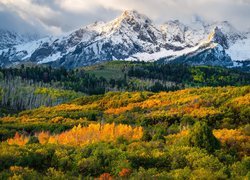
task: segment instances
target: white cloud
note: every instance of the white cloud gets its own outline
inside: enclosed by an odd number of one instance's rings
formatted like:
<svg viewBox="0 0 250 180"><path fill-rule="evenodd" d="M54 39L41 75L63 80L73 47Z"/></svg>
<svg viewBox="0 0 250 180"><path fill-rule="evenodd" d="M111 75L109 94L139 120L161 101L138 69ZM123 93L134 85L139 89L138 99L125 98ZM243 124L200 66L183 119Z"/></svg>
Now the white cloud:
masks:
<svg viewBox="0 0 250 180"><path fill-rule="evenodd" d="M169 19L180 19L186 21L191 19L192 15L197 14L209 20L227 20L231 21L235 25L243 27L250 26L249 17L250 19L250 0L73 0L56 0L57 4L63 9L72 13L91 12L95 11L99 7L116 10L122 11L128 9L135 9L145 14L158 21L165 21Z"/></svg>
<svg viewBox="0 0 250 180"><path fill-rule="evenodd" d="M96 20L109 20L113 18L124 10L131 9L135 9L151 18L157 22L161 23L170 19L179 19L185 22L189 21L193 15L198 15L208 20L215 21L227 20L231 22L239 28L243 28L250 27L250 0L0 0L0 10L2 9L1 4L5 6L10 11L19 15L24 20L31 24L40 24L47 31L51 31L56 33L60 33L60 31L67 31L73 29L82 25L90 23Z"/></svg>
<svg viewBox="0 0 250 180"><path fill-rule="evenodd" d="M12 13L17 15L24 21L32 26L39 28L41 28L42 31L46 31L48 33L54 33L56 34L62 32L59 27L51 26L43 22L46 20L56 18L60 15L60 12L52 11L54 10L46 6L43 6L32 3L32 0L1 0L0 3L0 8L1 6L5 11L7 10Z"/></svg>
<svg viewBox="0 0 250 180"><path fill-rule="evenodd" d="M50 8L46 6L43 6L32 3L32 0L1 0L2 5L3 4L11 10L12 10L21 14L24 16L34 16L31 18L44 18L55 17L60 12L56 12L54 11Z"/></svg>
<svg viewBox="0 0 250 180"><path fill-rule="evenodd" d="M72 0L55 0L58 5L63 9L71 12L77 13L81 13L83 11L92 11L92 9L98 6L97 2L92 0L83 0L85 1L79 0L74 0L72 3Z"/></svg>

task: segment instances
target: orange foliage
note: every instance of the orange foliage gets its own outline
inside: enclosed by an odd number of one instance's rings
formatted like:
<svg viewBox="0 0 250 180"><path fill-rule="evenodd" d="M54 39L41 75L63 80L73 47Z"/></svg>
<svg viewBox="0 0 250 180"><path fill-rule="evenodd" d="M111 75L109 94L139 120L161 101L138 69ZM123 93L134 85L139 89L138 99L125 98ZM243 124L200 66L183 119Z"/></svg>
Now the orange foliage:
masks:
<svg viewBox="0 0 250 180"><path fill-rule="evenodd" d="M77 126L70 130L60 134L59 135L49 136L49 134L43 132L38 135L39 142L43 144L48 143L56 144L55 143L61 144L78 146L79 145L84 145L97 142L104 141L109 142L115 140L119 137L123 137L128 140L139 140L143 135L143 131L142 127L138 127L132 128L131 126L127 125L123 125L121 124L117 125L113 124L103 124L105 125L97 124L91 124L87 127L81 127L81 125Z"/></svg>
<svg viewBox="0 0 250 180"><path fill-rule="evenodd" d="M37 138L38 136L39 143L43 144L47 144L50 138L50 136L49 132L42 132L38 134L37 133Z"/></svg>
<svg viewBox="0 0 250 180"><path fill-rule="evenodd" d="M10 169L9 167L10 171L15 172L22 172L23 171L23 167L19 166L10 166Z"/></svg>
<svg viewBox="0 0 250 180"><path fill-rule="evenodd" d="M69 114L78 111L82 111L87 112L91 110L103 112L109 115L120 115L128 111L132 114L139 112L141 108L147 117L155 114L156 118L158 112L162 112L160 117L169 116L176 116L181 117L184 115L201 118L218 114L223 114L225 113L223 109L229 107L238 110L247 108L250 104L250 86L246 86L244 87L237 87L209 88L211 87L203 88L193 88L171 92L150 93L148 92L110 92L96 99L88 100L84 103L78 102L78 100L71 104L63 104L52 107L42 107L35 110L23 112L17 117L9 117L1 118L0 120L5 123L14 122L45 122L49 121L53 123L60 123L69 122L67 120L74 121L70 119L61 117L63 111Z"/></svg>
<svg viewBox="0 0 250 180"><path fill-rule="evenodd" d="M119 172L119 176L122 177L127 177L132 173L131 169L125 168L124 168Z"/></svg>
<svg viewBox="0 0 250 180"><path fill-rule="evenodd" d="M98 178L101 180L112 180L112 176L108 173L104 173Z"/></svg>
<svg viewBox="0 0 250 180"><path fill-rule="evenodd" d="M7 140L7 143L10 145L16 145L23 146L29 142L29 137L27 137L23 135L20 135L17 131L14 137L15 138L11 138Z"/></svg>
<svg viewBox="0 0 250 180"><path fill-rule="evenodd" d="M126 103L122 104L122 101L126 101L126 99L120 99L120 106L109 107L109 106L104 107L105 109L105 113L110 114L117 114L115 115L121 114L127 111L131 111L133 108L138 107L144 109L154 108L154 110L160 110L164 109L166 115L171 116L177 115L182 116L185 114L195 117L205 117L208 115L214 115L220 113L219 110L214 108L210 102L210 98L206 99L202 98L202 93L200 94L198 93L199 91L195 89L187 89L174 92L163 92L155 94L144 100L139 102L132 102L129 104ZM208 88L203 88L204 94L207 90L209 93L210 89ZM110 100L111 103L114 100Z"/></svg>

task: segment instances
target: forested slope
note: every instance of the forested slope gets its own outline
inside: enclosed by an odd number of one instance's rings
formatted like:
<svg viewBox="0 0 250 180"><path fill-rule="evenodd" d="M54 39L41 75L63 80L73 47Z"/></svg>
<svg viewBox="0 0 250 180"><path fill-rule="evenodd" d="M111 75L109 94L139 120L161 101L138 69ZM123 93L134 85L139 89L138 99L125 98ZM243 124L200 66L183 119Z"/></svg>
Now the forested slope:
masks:
<svg viewBox="0 0 250 180"><path fill-rule="evenodd" d="M1 127L0 131L2 141L0 145L0 179L12 177L49 179L53 178L72 179L92 177L109 178L145 178L194 179L198 178L225 179L245 179L249 178L250 153L249 149L250 141L249 131L250 107L250 86L234 87L218 87L192 88L171 92L154 93L150 92L110 92L103 95L84 96L68 103L52 107L41 107L37 109L24 111L15 116L0 118Z"/></svg>
<svg viewBox="0 0 250 180"><path fill-rule="evenodd" d="M53 87L61 87L68 90L73 90L77 92L82 92L90 95L99 94L103 94L110 91L151 91L155 92L164 91L171 91L181 89L188 87L219 86L226 86L231 85L235 86L250 85L250 73L219 67L199 66L192 66L176 64L163 64L149 63L133 62L114 61L72 70L67 70L62 68L58 69L54 69L50 67L39 66L31 67L27 67L4 69L0 69L0 70L5 78L14 77L18 76L25 80L31 80L35 82L41 82L49 84Z"/></svg>
<svg viewBox="0 0 250 180"><path fill-rule="evenodd" d="M112 122L146 126L159 125L167 131L172 131L176 126L181 124L188 119L192 125L194 122L199 120L208 122L208 124L215 128L235 128L249 123L250 113L249 105L250 101L250 86L236 87L228 87L218 88L193 88L172 92L162 92L158 93L146 92L110 92L104 95L84 96L69 103L51 107L43 107L33 110L23 111L16 117L6 117L1 119L2 127L3 127L11 121L12 127L14 122L24 130L24 125L30 126L34 123L47 123L53 125L60 125L73 123L74 124L91 121L95 121L111 123Z"/></svg>
<svg viewBox="0 0 250 180"><path fill-rule="evenodd" d="M166 65L153 63L127 62L113 61L73 70L67 70L62 68L58 69L54 69L50 67L42 66L36 66L26 67L23 65L17 68L0 69L0 83L1 91L0 116L18 112L22 110L37 108L41 106L53 106L73 99L83 94L89 95L98 94L103 94L107 92L126 91L150 91L154 92L165 91L172 91L189 87L218 86L226 86L230 85L239 86L250 84L250 74L234 70L227 69L219 67L207 67L209 66L194 67L185 65L169 64Z"/></svg>
<svg viewBox="0 0 250 180"><path fill-rule="evenodd" d="M43 106L54 106L73 99L83 95L82 93L78 93L69 90L65 90L60 87L53 86L49 84L41 82L35 82L32 80L25 80L18 76L8 77L1 77L1 71L0 74L0 117L9 114L13 114L18 112L22 110L32 109L37 108Z"/></svg>
<svg viewBox="0 0 250 180"><path fill-rule="evenodd" d="M5 117L0 117L0 179L80 179L93 178L108 179L112 178L137 179L141 178L172 179L249 179L250 150L250 75L243 72L216 67L195 67L175 64L159 65L152 63L120 62L109 62L102 64L73 70L55 69L48 67L25 67L5 69L0 69L0 115Z"/></svg>

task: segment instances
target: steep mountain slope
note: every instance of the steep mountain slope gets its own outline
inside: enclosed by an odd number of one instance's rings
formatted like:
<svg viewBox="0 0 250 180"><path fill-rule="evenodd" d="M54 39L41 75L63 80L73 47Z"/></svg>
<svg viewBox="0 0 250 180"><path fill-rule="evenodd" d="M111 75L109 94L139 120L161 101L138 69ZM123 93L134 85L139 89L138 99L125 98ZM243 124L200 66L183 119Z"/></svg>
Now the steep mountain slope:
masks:
<svg viewBox="0 0 250 180"><path fill-rule="evenodd" d="M250 33L247 33L245 38L243 38L231 45L227 51L227 52L230 56L233 59L240 60L238 61L250 60Z"/></svg>
<svg viewBox="0 0 250 180"><path fill-rule="evenodd" d="M10 48L16 45L26 43L30 41L38 39L38 35L24 34L19 34L15 32L7 30L1 29L0 30L0 50L3 49Z"/></svg>
<svg viewBox="0 0 250 180"><path fill-rule="evenodd" d="M170 21L160 26L156 26L149 18L134 11L125 11L122 15L112 21L107 23L101 22L97 22L66 34L59 37L49 37L24 44L15 46L11 48L0 51L0 66L13 66L11 65L27 62L31 62L39 64L48 63L56 67L61 66L68 68L73 68L92 64L104 61L114 60L153 61L162 60L166 62L172 61L183 62L196 65L204 64L226 66L232 67L236 64L232 61L240 61L249 60L250 54L244 50L250 49L250 38L249 34L240 32L226 21L209 24L205 22L198 20L189 26L185 25L178 21Z"/></svg>

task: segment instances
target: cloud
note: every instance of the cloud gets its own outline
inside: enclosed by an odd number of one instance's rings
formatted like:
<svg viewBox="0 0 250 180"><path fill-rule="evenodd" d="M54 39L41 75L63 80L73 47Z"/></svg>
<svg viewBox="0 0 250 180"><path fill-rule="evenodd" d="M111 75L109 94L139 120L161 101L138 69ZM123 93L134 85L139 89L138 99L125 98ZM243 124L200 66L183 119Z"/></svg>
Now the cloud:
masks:
<svg viewBox="0 0 250 180"><path fill-rule="evenodd" d="M98 7L103 7L107 9L112 9L118 11L122 11L126 9L135 9L149 16L155 20L159 22L167 21L169 19L179 19L185 21L190 20L193 15L196 14L203 17L208 20L213 21L221 21L226 20L230 21L237 26L241 26L239 27L242 28L250 27L250 21L249 23L250 13L250 0L119 0L75 0L73 4L71 0L56 0L57 3L63 10L78 13L85 11L91 12Z"/></svg>
<svg viewBox="0 0 250 180"><path fill-rule="evenodd" d="M134 9L148 16L157 22L161 23L170 19L178 19L188 23L193 15L198 15L209 21L218 21L227 20L240 29L245 29L250 26L250 0L0 0L0 20L6 24L6 26L19 26L20 22L25 23L27 26L36 27L47 33L59 34L93 22L97 20L102 20L107 21L112 19L119 15L123 11L129 9ZM6 14L11 15L13 19L5 20Z"/></svg>
<svg viewBox="0 0 250 180"><path fill-rule="evenodd" d="M6 24L5 27L8 23L9 27L6 27L6 29L13 29L18 31L22 31L25 33L31 31L36 31L40 33L54 33L52 34L60 33L62 32L59 25L58 27L55 27L52 22L50 25L49 20L54 19L61 13L59 12L54 12L53 10L46 6L42 6L32 3L32 1L28 0L1 0L0 3L1 10L0 13L0 17L2 24ZM7 15L9 15L8 19L3 18ZM0 25L1 28L3 28L2 26Z"/></svg>

